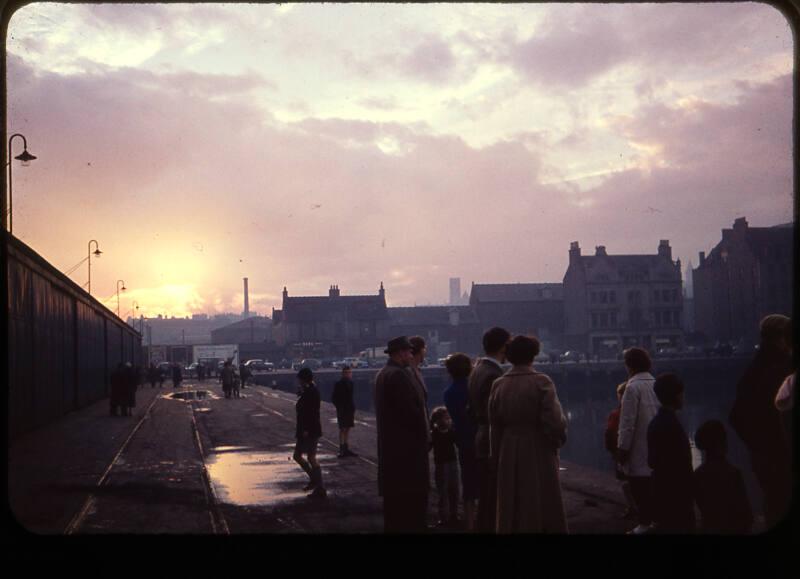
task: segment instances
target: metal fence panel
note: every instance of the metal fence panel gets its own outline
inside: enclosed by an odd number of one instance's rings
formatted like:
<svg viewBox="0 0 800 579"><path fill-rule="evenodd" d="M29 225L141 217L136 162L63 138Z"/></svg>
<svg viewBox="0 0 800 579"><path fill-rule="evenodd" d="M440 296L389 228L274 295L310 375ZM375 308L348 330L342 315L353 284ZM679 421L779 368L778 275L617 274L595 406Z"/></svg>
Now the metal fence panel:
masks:
<svg viewBox="0 0 800 579"><path fill-rule="evenodd" d="M78 302L78 332L78 385L78 407L82 407L90 403L103 398L107 395L105 364L104 318L87 304Z"/></svg>
<svg viewBox="0 0 800 579"><path fill-rule="evenodd" d="M8 383L9 423L9 436L13 436L25 429L25 425L33 423L34 409L34 402L32 382L33 353L32 342L32 320L30 294L31 290L31 273L17 262L9 260L8 267L8 307L9 315L8 319L9 377Z"/></svg>

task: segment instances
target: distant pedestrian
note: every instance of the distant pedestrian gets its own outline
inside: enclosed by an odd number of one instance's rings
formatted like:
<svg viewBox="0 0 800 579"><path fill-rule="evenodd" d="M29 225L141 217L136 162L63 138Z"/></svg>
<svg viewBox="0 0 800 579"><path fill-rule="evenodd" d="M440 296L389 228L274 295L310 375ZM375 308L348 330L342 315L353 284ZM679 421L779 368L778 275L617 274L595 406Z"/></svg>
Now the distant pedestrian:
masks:
<svg viewBox="0 0 800 579"><path fill-rule="evenodd" d="M626 501L627 506L622 516L624 518L636 518L637 512L635 501L631 492L629 483L617 460L617 456L618 446L617 447L621 407L621 402L627 383L623 382L617 386L616 393L620 405L610 413L607 420L607 426L605 432L605 447L611 455L614 463L616 477L621 483L621 488Z"/></svg>
<svg viewBox="0 0 800 579"><path fill-rule="evenodd" d="M205 370L205 365L201 363L198 363L197 368L198 381L203 382L205 378L206 371Z"/></svg>
<svg viewBox="0 0 800 579"><path fill-rule="evenodd" d="M434 475L438 497L438 526L456 528L458 524L459 480L455 432L452 427L452 420L445 406L439 406L433 410L430 417L431 431L432 438L431 447L433 451L435 468Z"/></svg>
<svg viewBox="0 0 800 579"><path fill-rule="evenodd" d="M126 395L126 375L124 363L119 362L116 368L110 375L110 394L109 392L110 412L110 416L126 415L124 406Z"/></svg>
<svg viewBox="0 0 800 579"><path fill-rule="evenodd" d="M172 379L174 388L178 388L183 380L182 372L180 364L174 363L172 367Z"/></svg>
<svg viewBox="0 0 800 579"><path fill-rule="evenodd" d="M160 364L159 363L158 370L158 376L159 388L163 388L163 384L166 378L166 371L164 367Z"/></svg>
<svg viewBox="0 0 800 579"><path fill-rule="evenodd" d="M384 528L387 533L401 532L418 533L427 531L427 512L430 481L429 462L429 437L427 413L423 392L409 370L413 346L405 335L390 340L385 351L389 356L387 363L378 373L375 379L375 405L378 459L378 482L379 494L384 499Z"/></svg>
<svg viewBox="0 0 800 579"><path fill-rule="evenodd" d="M124 382L124 386L122 398L122 405L123 415L132 416L132 410L136 404L136 392L138 388L139 380L139 371L138 367L134 367L131 362L126 362L124 369L124 373L125 377Z"/></svg>
<svg viewBox="0 0 800 579"><path fill-rule="evenodd" d="M222 385L225 397L226 398L230 399L233 395L234 386L236 378L235 372L231 360L226 360L220 373L219 380Z"/></svg>
<svg viewBox="0 0 800 579"><path fill-rule="evenodd" d="M695 532L695 521L693 487L693 474L691 449L688 437L677 416L677 412L684 407L684 384L677 375L670 373L658 375L654 383L654 391L661 406L648 427L647 435L648 451L648 463L652 471L652 514L655 524L655 531L664 534L686 534Z"/></svg>
<svg viewBox="0 0 800 579"><path fill-rule="evenodd" d="M780 415L775 405L776 396L783 382L793 371L791 358L792 340L791 320L785 316L774 314L764 318L760 326L761 342L757 353L737 385L737 395L729 417L730 424L749 451L752 468L763 494L765 522L768 528L774 526L784 518L788 510L791 496L791 458Z"/></svg>
<svg viewBox="0 0 800 579"><path fill-rule="evenodd" d="M320 394L313 380L313 371L309 368L302 368L297 375L299 386L299 397L296 403L297 424L296 429L296 444L293 458L309 476L311 482L304 490L314 489L308 498L325 498L327 493L323 483L321 468L316 458L318 442L322 435L320 415ZM302 458L305 453L307 460Z"/></svg>
<svg viewBox="0 0 800 579"><path fill-rule="evenodd" d="M533 369L533 362L540 349L539 340L531 336L517 336L508 343L506 354L513 367L493 384L489 400L491 459L497 474L497 491L496 533L568 533L559 475L559 462L558 449L566 443L567 422L551 378Z"/></svg>
<svg viewBox="0 0 800 579"><path fill-rule="evenodd" d="M620 418L617 456L623 472L627 478L638 510L638 525L629 533L640 534L648 532L652 523L652 492L651 469L648 464L647 431L650 422L656 415L659 405L653 387L655 379L650 373L652 362L647 350L636 347L626 349L622 356L629 377L622 400Z"/></svg>
<svg viewBox="0 0 800 579"><path fill-rule="evenodd" d="M475 531L477 503L479 495L478 465L476 456L475 439L477 432L477 427L467 412L468 394L468 379L472 369L472 362L468 356L462 353L455 353L447 357L445 365L452 382L444 391L443 396L445 405L452 419L456 437L460 470L462 494L466 530Z"/></svg>
<svg viewBox="0 0 800 579"><path fill-rule="evenodd" d="M709 534L749 534L752 528L753 515L741 471L727 461L727 436L724 425L719 420L711 420L702 424L695 434L695 446L704 453L704 461L694 472L693 480L695 501L701 514L700 531Z"/></svg>
<svg viewBox="0 0 800 579"><path fill-rule="evenodd" d="M151 383L151 388L155 388L155 384L159 379L159 372L155 365L156 364L151 363L147 371L147 380Z"/></svg>
<svg viewBox="0 0 800 579"><path fill-rule="evenodd" d="M354 386L352 379L352 369L349 365L342 368L342 378L334 384L332 396L332 400L337 412L337 421L339 429L339 438L340 448L337 456L340 458L359 456L349 449L349 432L354 425L355 405L353 396Z"/></svg>
<svg viewBox="0 0 800 579"><path fill-rule="evenodd" d="M239 375L242 389L246 388L246 381L250 378L252 374L249 368L244 363L239 364Z"/></svg>
<svg viewBox="0 0 800 579"><path fill-rule="evenodd" d="M477 532L490 533L495 532L496 486L496 474L493 470L489 459L490 449L488 410L488 402L493 382L505 373L501 366L506 361L506 347L511 337L508 331L499 327L493 327L484 333L482 340L486 356L478 360L468 379L468 401L467 412L477 428L475 439L475 447L478 476L478 488L479 496L476 519Z"/></svg>

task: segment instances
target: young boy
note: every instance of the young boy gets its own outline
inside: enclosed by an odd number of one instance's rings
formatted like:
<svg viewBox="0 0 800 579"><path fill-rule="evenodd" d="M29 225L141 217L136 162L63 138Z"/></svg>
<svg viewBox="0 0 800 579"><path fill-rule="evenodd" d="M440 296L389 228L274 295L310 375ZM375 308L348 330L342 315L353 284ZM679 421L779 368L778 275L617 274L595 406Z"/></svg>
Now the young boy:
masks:
<svg viewBox="0 0 800 579"><path fill-rule="evenodd" d="M753 515L740 470L726 460L727 438L723 424L717 420L710 420L701 425L695 435L695 446L704 453L704 463L694 471L694 483L695 499L701 514L701 529L703 533L724 534L746 534L750 532L753 521Z"/></svg>
<svg viewBox="0 0 800 579"><path fill-rule="evenodd" d="M677 411L683 407L684 399L684 384L675 374L662 374L655 379L654 391L661 406L649 425L647 433L648 453L648 464L652 471L652 499L655 531L661 533L693 533L695 526L693 490L693 474L690 445L687 435L677 417Z"/></svg>
<svg viewBox="0 0 800 579"><path fill-rule="evenodd" d="M457 458L455 432L452 427L452 420L445 406L439 406L433 410L430 418L431 430L431 446L433 450L435 467L435 478L439 500L438 504L439 518L438 526L449 526L454 527L458 525L457 509L459 497L459 478Z"/></svg>
<svg viewBox="0 0 800 579"><path fill-rule="evenodd" d="M349 449L349 434L350 430L354 425L355 406L353 398L354 385L352 379L352 370L350 366L344 366L342 370L342 378L335 383L332 395L332 402L336 408L337 414L337 420L339 428L339 435L340 449L337 457L341 458L352 457L357 457L358 455Z"/></svg>

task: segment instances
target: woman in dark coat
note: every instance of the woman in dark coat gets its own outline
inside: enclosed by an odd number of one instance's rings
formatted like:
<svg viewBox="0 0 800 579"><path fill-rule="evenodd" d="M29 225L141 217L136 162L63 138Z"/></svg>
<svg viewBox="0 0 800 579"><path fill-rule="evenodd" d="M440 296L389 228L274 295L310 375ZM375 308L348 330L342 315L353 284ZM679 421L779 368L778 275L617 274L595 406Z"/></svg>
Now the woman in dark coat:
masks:
<svg viewBox="0 0 800 579"><path fill-rule="evenodd" d="M339 428L340 451L338 455L339 458L350 457L356 457L357 454L349 450L349 431L354 425L355 403L354 405L353 394L352 370L349 366L345 366L342 370L342 378L335 383L332 395L332 402L336 408L337 412L337 420Z"/></svg>
<svg viewBox="0 0 800 579"><path fill-rule="evenodd" d="M179 364L175 363L172 368L172 379L174 388L178 388L182 380L182 375L181 368Z"/></svg>
<svg viewBox="0 0 800 579"><path fill-rule="evenodd" d="M293 458L309 476L310 482L304 490L314 489L308 498L323 498L328 496L323 484L321 468L316 457L318 442L322 435L320 415L320 405L321 401L319 392L313 381L313 372L308 368L302 368L297 375L299 386L299 397L296 403L297 424L296 429L296 445ZM307 460L302 457L305 453Z"/></svg>
<svg viewBox="0 0 800 579"><path fill-rule="evenodd" d="M110 416L118 416L118 408L122 411L121 414L125 416L125 392L126 388L125 383L126 379L124 363L120 362L110 376L110 394L109 398L110 406Z"/></svg>

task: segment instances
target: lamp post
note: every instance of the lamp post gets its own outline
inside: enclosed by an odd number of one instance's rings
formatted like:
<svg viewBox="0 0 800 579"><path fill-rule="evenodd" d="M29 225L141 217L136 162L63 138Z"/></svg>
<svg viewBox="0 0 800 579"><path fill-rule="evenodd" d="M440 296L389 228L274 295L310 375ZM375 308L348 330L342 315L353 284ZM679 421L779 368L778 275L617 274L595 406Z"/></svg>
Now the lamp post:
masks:
<svg viewBox="0 0 800 579"><path fill-rule="evenodd" d="M102 253L99 249L99 243L95 240L90 240L88 244L87 254L88 264L88 291L91 296L91 255L93 254L99 258ZM91 244L94 243L96 248L94 252L91 251Z"/></svg>
<svg viewBox="0 0 800 579"><path fill-rule="evenodd" d="M12 151L12 142L15 137L20 137L23 141L23 145L24 149L22 153L14 158L21 161L22 166L28 166L31 161L36 159L37 157L30 154L27 150L27 142L25 136L19 133L16 133L10 136L8 143L8 160L7 164L8 170L8 207L7 211L8 215L8 229L9 233L13 233L13 216L12 212L13 204L12 181L12 161L11 157ZM6 222L6 211L5 204L3 204L2 210L2 219L4 225Z"/></svg>
<svg viewBox="0 0 800 579"><path fill-rule="evenodd" d="M117 289L116 293L117 299L117 314L119 318L120 316L120 309L119 294L120 290L125 291L126 290L125 286L125 282L122 280L117 280ZM121 289L119 284L123 284Z"/></svg>

